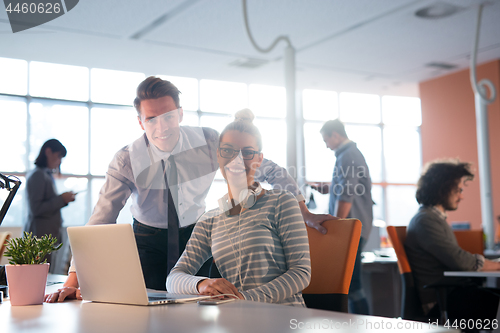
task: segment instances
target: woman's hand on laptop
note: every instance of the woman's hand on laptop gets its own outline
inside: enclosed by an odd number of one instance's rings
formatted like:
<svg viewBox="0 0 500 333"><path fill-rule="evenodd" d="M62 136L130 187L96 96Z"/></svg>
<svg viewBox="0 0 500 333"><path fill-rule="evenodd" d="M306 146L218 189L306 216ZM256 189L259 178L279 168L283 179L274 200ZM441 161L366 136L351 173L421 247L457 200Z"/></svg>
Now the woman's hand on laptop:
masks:
<svg viewBox="0 0 500 333"><path fill-rule="evenodd" d="M66 299L73 299L82 300L82 297L79 288L71 287L64 287L59 289L58 290L58 291L53 293L47 294L45 295L44 300L44 301L48 303L61 302L65 300Z"/></svg>
<svg viewBox="0 0 500 333"><path fill-rule="evenodd" d="M205 295L216 296L222 294L232 294L236 295L240 300L245 298L240 294L235 286L224 278L219 278L217 279L206 279L199 282L197 286L198 290L201 295Z"/></svg>

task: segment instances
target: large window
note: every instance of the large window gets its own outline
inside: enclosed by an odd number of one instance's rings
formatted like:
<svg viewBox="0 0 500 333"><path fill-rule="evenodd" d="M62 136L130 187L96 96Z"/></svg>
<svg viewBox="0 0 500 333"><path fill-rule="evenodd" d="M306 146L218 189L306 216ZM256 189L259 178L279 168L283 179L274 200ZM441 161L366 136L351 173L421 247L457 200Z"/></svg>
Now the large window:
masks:
<svg viewBox="0 0 500 333"><path fill-rule="evenodd" d="M248 88L246 84L221 81L207 80L200 80L200 110L207 112L229 114L233 113L237 110L244 108L248 106Z"/></svg>
<svg viewBox="0 0 500 333"><path fill-rule="evenodd" d="M38 62L27 62L23 60L0 58L0 117L10 120L0 133L0 140L10 144L2 145L2 154L8 158L0 158L0 172L20 177L23 183L2 226L21 226L26 218L25 176L34 167L33 163L39 152L41 145L48 139L57 137L66 147L68 152L61 165L62 176L56 177L55 183L58 193L72 190L79 193L73 203L62 209L62 213L65 226L86 224L97 201L109 163L117 151L132 142L143 133L138 123L136 110L132 106L137 85L145 78L145 74ZM262 131L265 157L282 165L286 164L286 101L284 88L240 83L158 75L173 82L181 92L180 98L184 113L181 125L194 126L208 126L220 131L233 120L234 113L243 108L252 107L256 115L255 123ZM219 171L206 201L208 210L215 207L227 188ZM129 199L118 218L118 223L132 223ZM0 192L0 205L7 196Z"/></svg>
<svg viewBox="0 0 500 333"><path fill-rule="evenodd" d="M59 193L71 190L79 193L75 201L62 210L64 225L82 225L88 220L97 200L110 161L118 150L129 144L143 133L137 119L137 113L132 105L138 83L147 76L143 73L129 72L19 60L0 58L0 118L8 120L0 132L0 139L3 144L0 172L19 176L23 183L4 222L4 226L22 226L26 217L25 178L30 170L43 142L51 138L57 138L66 146L68 153L61 165L62 174L55 182ZM416 209L414 192L421 162L420 151L420 102L418 98L397 97L314 90L304 90L302 94L304 126L304 138L297 138L304 141L306 180L327 182L331 180L335 157L334 153L326 149L319 131L325 121L339 117L345 123L348 136L358 144L368 163L373 183L372 195L375 202L375 218L394 224L406 224ZM211 127L220 132L232 120L236 111L249 106L257 117L254 122L263 134L263 156L282 166L286 166L286 90L282 87L159 75L175 83L181 92L180 98L184 113L182 125ZM226 191L226 185L218 172L206 201L207 209L217 207L217 201ZM129 200L117 219L121 223L132 222ZM327 212L328 197L315 194L318 212ZM0 191L0 205L5 199L5 191Z"/></svg>
<svg viewBox="0 0 500 333"><path fill-rule="evenodd" d="M33 99L29 106L30 132L29 144L31 148L29 156L29 164L32 165L39 153L40 148L44 142L50 139L55 138L62 142L67 150L67 154L62 163L61 168L62 172L69 174L82 175L86 175L88 171L88 107L84 104L77 103L59 102L48 100L42 100L38 101Z"/></svg>
<svg viewBox="0 0 500 333"><path fill-rule="evenodd" d="M81 101L88 101L89 97L89 70L85 67L54 64L38 62L30 62L30 69L29 94L32 96L52 98Z"/></svg>
<svg viewBox="0 0 500 333"><path fill-rule="evenodd" d="M106 173L109 163L116 152L123 147L131 143L141 135L142 131L139 125L136 110L132 107L102 106L91 108L91 136L90 145L91 153L90 174L103 175Z"/></svg>
<svg viewBox="0 0 500 333"><path fill-rule="evenodd" d="M98 103L105 103L127 105L132 105L135 97L135 92L138 85L141 81L145 79L145 75L142 73L127 72L94 68L91 71L91 101Z"/></svg>
<svg viewBox="0 0 500 333"><path fill-rule="evenodd" d="M0 160L0 170L15 172L25 172L26 170L25 160L26 152L27 128L27 106L26 101L22 98L0 96L0 119L6 120L3 125L0 131L0 142L2 142L2 157Z"/></svg>
<svg viewBox="0 0 500 333"><path fill-rule="evenodd" d="M373 185L372 196L374 203L374 218L392 225L407 225L418 208L415 198L416 183L418 179L421 165L420 131L421 119L420 100L416 98L374 95L342 92L338 95L334 92L325 91L303 90L303 105L306 166L306 181L311 182L331 182L335 160L335 154L326 148L319 131L324 122L338 117L344 122L348 137L355 142L367 161ZM323 213L328 212L328 196L312 191L317 205L316 211Z"/></svg>
<svg viewBox="0 0 500 333"><path fill-rule="evenodd" d="M53 138L60 140L67 149L67 154L61 165L61 176L55 176L55 185L58 193L69 191L78 192L76 201L61 210L65 226L86 224L96 201L98 193L104 181L104 175L111 160L116 152L140 136L142 131L138 123L136 110L131 106L137 85L146 76L142 73L136 73L95 69L90 70L84 67L36 62L28 62L21 60L0 58L0 117L7 120L0 133L0 139L2 143L2 157L0 161L0 172L19 177L23 183L12 204L2 226L21 226L25 221L27 213L27 203L25 193L25 182L27 173L33 169L35 160L43 143L47 140ZM118 222L131 221L128 202ZM0 206L5 201L7 192L0 190ZM188 115L188 123L193 119Z"/></svg>
<svg viewBox="0 0 500 333"><path fill-rule="evenodd" d="M23 60L4 58L0 58L0 93L7 94L22 95L26 95L27 91L28 75L28 67L27 62Z"/></svg>

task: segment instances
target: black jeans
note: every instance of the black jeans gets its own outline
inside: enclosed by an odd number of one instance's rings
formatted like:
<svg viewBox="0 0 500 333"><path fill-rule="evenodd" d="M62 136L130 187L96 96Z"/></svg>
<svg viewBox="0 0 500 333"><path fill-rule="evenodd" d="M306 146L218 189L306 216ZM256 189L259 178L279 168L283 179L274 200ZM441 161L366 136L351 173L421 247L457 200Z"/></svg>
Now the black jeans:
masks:
<svg viewBox="0 0 500 333"><path fill-rule="evenodd" d="M167 270L168 244L168 229L157 228L145 225L134 219L133 227L144 277L147 288L158 290L166 290L166 279L169 272ZM182 254L194 228L195 224L183 228L179 228L179 253ZM199 271L197 275L208 276L208 271L210 266L211 258Z"/></svg>

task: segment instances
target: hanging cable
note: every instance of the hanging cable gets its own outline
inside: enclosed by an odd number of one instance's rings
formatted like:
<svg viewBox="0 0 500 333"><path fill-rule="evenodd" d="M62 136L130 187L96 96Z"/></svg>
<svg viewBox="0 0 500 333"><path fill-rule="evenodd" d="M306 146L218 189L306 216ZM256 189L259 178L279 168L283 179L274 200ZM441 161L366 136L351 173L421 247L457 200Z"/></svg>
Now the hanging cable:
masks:
<svg viewBox="0 0 500 333"><path fill-rule="evenodd" d="M300 186L306 181L299 178L299 174L290 172L293 170L298 170L297 151L297 132L299 131L297 121L296 106L295 108L296 98L296 85L295 74L296 70L295 65L295 51L290 40L287 36L278 36L270 46L266 48L262 48L257 44L250 31L247 9L247 0L242 0L243 13L246 32L251 42L255 49L262 53L269 53L281 40L285 41L287 45L284 51L284 58L283 56L285 71L284 75L285 81L287 117L286 116L287 126L287 168L292 177L296 178ZM301 164L303 166L303 160Z"/></svg>
<svg viewBox="0 0 500 333"><path fill-rule="evenodd" d="M243 9L243 13L246 31L249 38L252 44L259 52L263 53L267 53L271 51L277 44L278 42L282 40L286 42L290 47L292 46L291 42L287 36L278 36L272 44L267 48L262 48L257 44L252 35L250 29L248 21L247 8L247 2L246 0L242 0Z"/></svg>
<svg viewBox="0 0 500 333"><path fill-rule="evenodd" d="M494 245L494 220L491 179L490 143L488 117L488 109L487 105L494 101L496 95L496 91L492 82L486 79L482 80L476 84L476 60L482 11L484 4L479 4L476 31L471 58L470 78L475 97L476 128L479 175L481 204L481 216L483 228L487 236L487 249L493 249ZM491 95L490 99L487 98L487 94L486 87L488 87Z"/></svg>
<svg viewBox="0 0 500 333"><path fill-rule="evenodd" d="M484 6L483 2L479 6L477 18L475 39L473 45L473 50L471 55L470 76L471 83L473 88L474 92L479 94L484 101L488 104L492 103L495 99L496 95L496 90L492 82L488 79L484 79L477 83L476 74L476 61L477 51L479 40L482 10ZM487 86L491 94L491 96L488 100L486 91L482 88Z"/></svg>

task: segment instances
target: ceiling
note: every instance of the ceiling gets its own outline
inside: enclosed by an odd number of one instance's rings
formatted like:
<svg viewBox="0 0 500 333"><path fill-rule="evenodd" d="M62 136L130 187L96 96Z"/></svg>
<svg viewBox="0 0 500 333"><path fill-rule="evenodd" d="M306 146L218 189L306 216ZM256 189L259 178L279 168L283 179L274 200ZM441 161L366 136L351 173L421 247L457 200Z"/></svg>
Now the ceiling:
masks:
<svg viewBox="0 0 500 333"><path fill-rule="evenodd" d="M287 35L296 51L297 85L300 89L307 88L395 95L418 96L418 83L468 67L474 36L479 1L463 0L248 0L248 15L251 32L260 47L268 47L277 36ZM284 71L283 54L287 43L281 42L268 54L259 53L253 47L245 31L242 0L81 0L76 7L62 16L41 26L13 34L5 11L0 12L0 57L5 57L102 68L143 72L149 75L160 74L284 86ZM500 0L490 0L483 12L478 55L478 64L500 58ZM461 7L457 13L441 19L426 19L415 16L415 11L431 5L446 2ZM256 68L244 68L229 64L246 59L262 60L263 64ZM456 67L447 70L426 66L432 62L446 63Z"/></svg>

